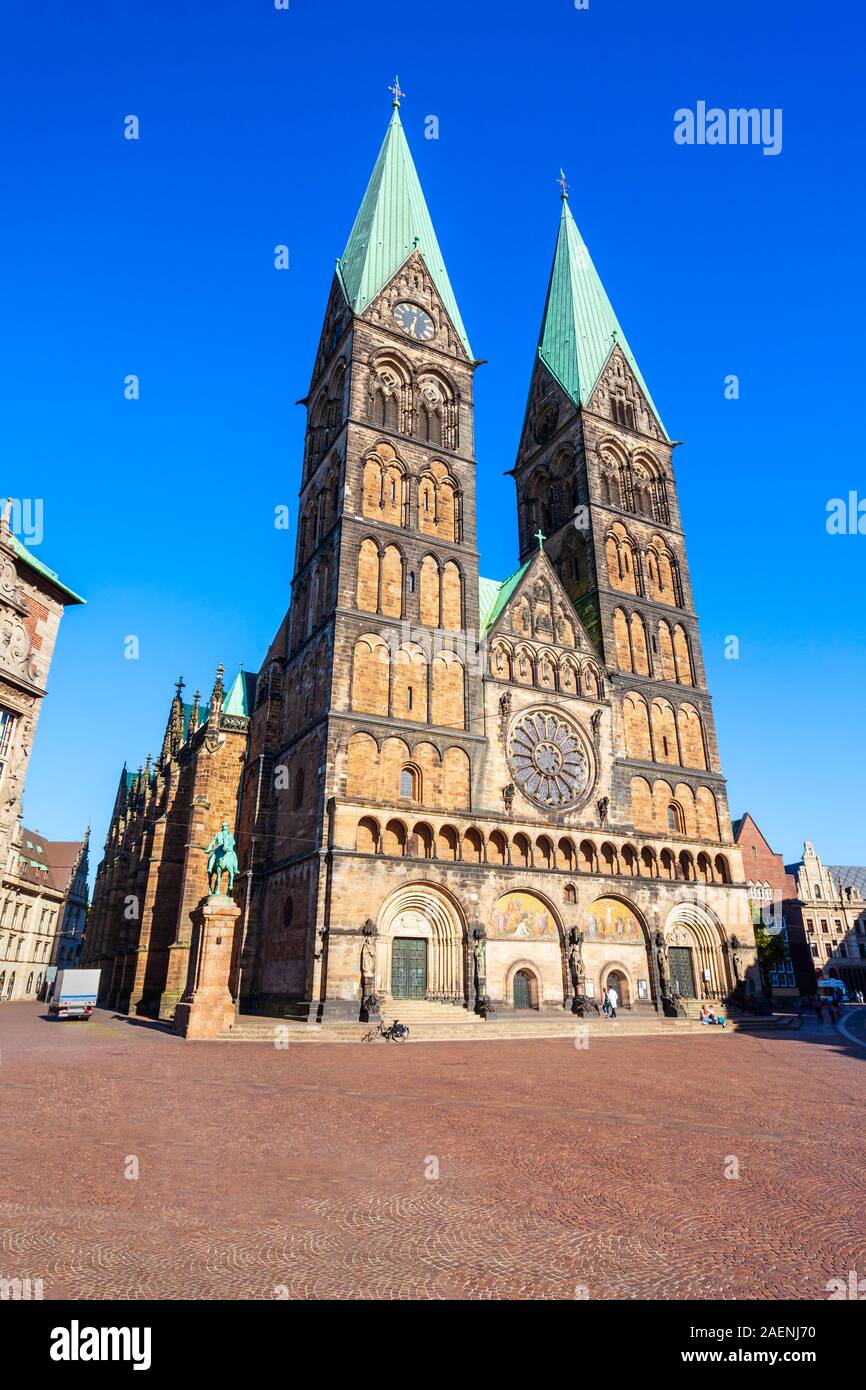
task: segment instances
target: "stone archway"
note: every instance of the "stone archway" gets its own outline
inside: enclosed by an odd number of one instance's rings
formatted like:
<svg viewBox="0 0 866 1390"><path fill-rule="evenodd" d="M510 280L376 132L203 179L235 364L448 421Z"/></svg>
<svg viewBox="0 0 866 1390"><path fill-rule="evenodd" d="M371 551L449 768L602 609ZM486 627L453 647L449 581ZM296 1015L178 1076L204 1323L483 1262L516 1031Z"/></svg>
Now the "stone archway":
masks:
<svg viewBox="0 0 866 1390"><path fill-rule="evenodd" d="M515 1008L515 984L518 971L525 970L529 978L516 985L518 997L525 998L528 990L529 1004L516 1006L545 1009L563 1005L564 997L564 933L558 912L546 897L531 889L515 887L497 897L486 918L486 989L494 1003Z"/></svg>
<svg viewBox="0 0 866 1390"><path fill-rule="evenodd" d="M429 1000L456 1003L465 1000L464 970L466 929L462 914L455 900L437 886L416 883L399 889L383 904L379 914L376 971L376 989L378 994L393 997L392 985L403 980L403 957L410 962L409 997L417 997L416 983L423 968L424 978L423 997ZM394 951L394 941L417 943L407 950L402 945Z"/></svg>
<svg viewBox="0 0 866 1390"><path fill-rule="evenodd" d="M583 935L583 958L587 981L598 994L600 1003L608 986L611 975L616 972L619 978L613 980L622 1009L655 1007L655 980L652 966L649 931L641 912L630 900L613 893L605 893L592 901L582 913L579 924Z"/></svg>
<svg viewBox="0 0 866 1390"><path fill-rule="evenodd" d="M731 987L722 952L725 935L722 926L708 909L695 903L680 903L670 911L666 921L664 931L672 989L686 998L722 998ZM691 982L694 992L690 995L684 992Z"/></svg>
<svg viewBox="0 0 866 1390"><path fill-rule="evenodd" d="M534 962L525 958L519 958L507 969L505 977L504 1003L512 1008L524 1010L528 1009L540 1011L545 998L543 981L538 968Z"/></svg>
<svg viewBox="0 0 866 1390"><path fill-rule="evenodd" d="M616 991L619 1009L631 1010L633 992L628 972L625 967L617 963L605 967L602 980L602 1000L612 985Z"/></svg>

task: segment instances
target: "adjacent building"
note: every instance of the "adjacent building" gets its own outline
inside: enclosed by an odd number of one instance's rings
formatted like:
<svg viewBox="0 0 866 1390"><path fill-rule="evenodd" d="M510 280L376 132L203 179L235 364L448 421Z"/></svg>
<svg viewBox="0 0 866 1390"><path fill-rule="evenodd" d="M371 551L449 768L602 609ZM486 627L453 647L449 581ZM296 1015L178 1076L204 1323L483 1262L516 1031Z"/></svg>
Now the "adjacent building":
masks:
<svg viewBox="0 0 866 1390"><path fill-rule="evenodd" d="M844 980L850 991L866 990L866 899L863 895L864 869L855 867L843 868L825 865L810 842L805 842L802 859L786 868L796 879L799 917L818 977L834 977Z"/></svg>
<svg viewBox="0 0 866 1390"><path fill-rule="evenodd" d="M82 841L47 842L53 878L58 885L63 887L64 901L54 962L58 968L73 968L79 965L88 907L89 837L89 826Z"/></svg>
<svg viewBox="0 0 866 1390"><path fill-rule="evenodd" d="M255 678L240 670L227 690L219 666L209 702L202 706L198 691L190 704L182 700L183 680L178 680L170 705L160 755L132 772L122 769L102 860L97 869L91 912L81 957L82 965L101 968L100 1001L111 1008L171 1018L186 985L191 932L190 912L208 891L207 846L224 821L235 826Z"/></svg>
<svg viewBox="0 0 866 1390"><path fill-rule="evenodd" d="M46 840L21 826L21 803L32 747L62 616L66 608L85 601L59 581L59 577L25 547L10 527L11 500L0 518L0 728L0 993L9 1000L32 998L51 959L66 906L66 890L54 882Z"/></svg>
<svg viewBox="0 0 866 1390"><path fill-rule="evenodd" d="M803 927L796 878L785 866L781 855L774 852L750 813L746 813L733 823L734 838L742 853L753 924L780 940L784 949L784 956L767 969L766 982L778 1000L811 995L816 992L817 984L814 961Z"/></svg>

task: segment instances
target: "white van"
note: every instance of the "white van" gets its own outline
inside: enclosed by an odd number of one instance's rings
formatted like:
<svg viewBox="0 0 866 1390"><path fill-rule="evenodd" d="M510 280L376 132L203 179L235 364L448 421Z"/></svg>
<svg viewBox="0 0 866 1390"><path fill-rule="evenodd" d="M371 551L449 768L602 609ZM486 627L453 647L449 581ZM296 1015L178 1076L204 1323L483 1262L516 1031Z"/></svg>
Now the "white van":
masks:
<svg viewBox="0 0 866 1390"><path fill-rule="evenodd" d="M100 975L100 969L64 969L57 972L53 990L48 1007L49 1015L55 1015L59 1018L80 1018L89 1019L96 1005Z"/></svg>

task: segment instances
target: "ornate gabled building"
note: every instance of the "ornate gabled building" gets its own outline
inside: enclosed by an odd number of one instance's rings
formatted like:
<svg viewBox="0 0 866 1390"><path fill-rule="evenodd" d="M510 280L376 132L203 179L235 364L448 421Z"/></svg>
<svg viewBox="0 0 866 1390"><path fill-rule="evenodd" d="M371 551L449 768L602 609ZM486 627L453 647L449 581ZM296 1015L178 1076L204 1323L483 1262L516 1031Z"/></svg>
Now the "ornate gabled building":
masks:
<svg viewBox="0 0 866 1390"><path fill-rule="evenodd" d="M48 862L44 838L22 826L22 799L34 740L62 615L67 607L80 605L85 601L61 582L57 574L34 555L20 540L12 528L13 501L9 498L0 517L0 686L0 997L16 1000L33 998L44 981L46 968L52 963L58 930L64 910L64 888L55 884Z"/></svg>
<svg viewBox="0 0 866 1390"><path fill-rule="evenodd" d="M802 859L786 868L796 881L798 923L808 945L818 978L837 978L843 980L849 992L866 991L866 883L866 870L853 866L826 866L810 841L804 843Z"/></svg>
<svg viewBox="0 0 866 1390"><path fill-rule="evenodd" d="M392 998L468 1008L585 1009L612 985L626 1008L678 1012L702 999L757 994L759 983L741 855L733 841L690 585L672 462L673 447L570 214L566 193L516 466L520 567L504 583L478 578L472 350L395 105L392 119L331 288L310 385L291 604L260 670L244 746L237 824L239 921L230 986L242 1009L356 1018ZM110 837L111 854L136 857L168 774L160 770L160 788L137 781ZM155 946L142 928L123 950L146 952L136 971L115 964L120 888L100 930L114 980L146 977ZM172 894L174 932L193 904ZM141 989L122 985L117 1001L142 1004Z"/></svg>

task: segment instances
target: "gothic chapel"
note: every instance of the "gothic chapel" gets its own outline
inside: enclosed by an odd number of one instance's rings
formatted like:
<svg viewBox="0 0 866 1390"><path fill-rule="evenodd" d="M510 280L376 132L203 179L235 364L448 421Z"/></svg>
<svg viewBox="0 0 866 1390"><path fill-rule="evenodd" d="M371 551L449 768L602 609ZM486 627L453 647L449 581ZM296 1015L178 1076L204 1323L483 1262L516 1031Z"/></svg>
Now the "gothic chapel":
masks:
<svg viewBox="0 0 866 1390"><path fill-rule="evenodd" d="M240 908L230 992L243 1012L357 1020L417 999L428 1012L590 1011L612 985L623 1009L681 1014L756 991L755 949L740 851L734 844L694 606L668 435L573 219L566 188L514 475L519 525L520 567L502 582L478 577L473 413L474 357L400 120L399 97L332 286L306 404L308 414L291 605L255 681L238 789L236 902Z"/></svg>

